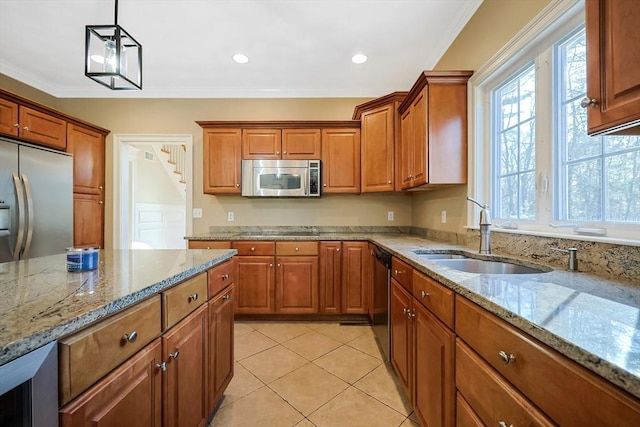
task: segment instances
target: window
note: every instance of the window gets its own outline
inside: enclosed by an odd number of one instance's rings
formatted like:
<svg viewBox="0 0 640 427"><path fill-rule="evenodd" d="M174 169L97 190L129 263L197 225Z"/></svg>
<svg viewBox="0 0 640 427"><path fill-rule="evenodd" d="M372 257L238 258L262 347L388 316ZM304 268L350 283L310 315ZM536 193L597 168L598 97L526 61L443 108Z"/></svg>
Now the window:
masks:
<svg viewBox="0 0 640 427"><path fill-rule="evenodd" d="M583 3L578 0L553 3L519 35L471 78L470 82L475 108L471 120L477 142L470 153L472 168L469 195L491 205L494 227L515 229L519 232L547 235L570 235L579 238L640 242L640 136L588 136L586 111L580 104L586 93L586 47ZM473 226L478 217L472 204L469 208L469 225Z"/></svg>

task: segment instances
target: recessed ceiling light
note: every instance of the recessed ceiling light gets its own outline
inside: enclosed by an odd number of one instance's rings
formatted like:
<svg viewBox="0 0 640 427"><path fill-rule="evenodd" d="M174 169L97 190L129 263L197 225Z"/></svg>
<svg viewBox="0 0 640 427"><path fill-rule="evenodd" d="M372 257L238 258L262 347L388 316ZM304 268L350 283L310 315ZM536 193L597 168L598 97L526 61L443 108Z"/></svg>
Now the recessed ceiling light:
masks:
<svg viewBox="0 0 640 427"><path fill-rule="evenodd" d="M357 54L352 57L352 62L356 64L361 64L366 62L368 58L367 57L366 55L362 54Z"/></svg>
<svg viewBox="0 0 640 427"><path fill-rule="evenodd" d="M243 54L234 54L232 58L234 62L241 64L243 64L249 62L249 58L245 55Z"/></svg>

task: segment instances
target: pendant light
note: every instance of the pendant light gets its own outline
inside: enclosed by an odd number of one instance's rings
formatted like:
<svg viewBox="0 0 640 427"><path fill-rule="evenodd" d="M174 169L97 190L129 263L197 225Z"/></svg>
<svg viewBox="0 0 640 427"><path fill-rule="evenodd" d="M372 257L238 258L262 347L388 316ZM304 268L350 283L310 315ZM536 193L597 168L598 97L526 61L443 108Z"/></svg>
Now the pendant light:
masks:
<svg viewBox="0 0 640 427"><path fill-rule="evenodd" d="M85 52L85 75L99 83L113 90L142 90L142 46L122 28L118 24L118 0L115 0L115 20L114 25L86 25Z"/></svg>

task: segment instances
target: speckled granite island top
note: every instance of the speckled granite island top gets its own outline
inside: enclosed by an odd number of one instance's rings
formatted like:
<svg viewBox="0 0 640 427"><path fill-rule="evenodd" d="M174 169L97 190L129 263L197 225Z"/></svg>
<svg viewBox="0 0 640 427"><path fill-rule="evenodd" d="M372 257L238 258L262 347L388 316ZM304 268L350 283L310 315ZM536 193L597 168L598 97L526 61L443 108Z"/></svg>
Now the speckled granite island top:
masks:
<svg viewBox="0 0 640 427"><path fill-rule="evenodd" d="M640 398L640 284L618 282L582 272L571 272L557 268L542 274L502 274L496 275L468 273L452 269L414 253L415 250L430 251L452 250L478 258L477 249L432 241L408 234L396 234L356 232L317 233L309 236L283 235L260 235L259 231L242 235L235 233L213 233L188 239L200 240L367 240L379 245L417 269L479 305L585 367ZM525 258L505 257L490 255L481 258L512 261L531 266L541 266ZM630 264L637 267L639 261Z"/></svg>
<svg viewBox="0 0 640 427"><path fill-rule="evenodd" d="M0 263L0 366L47 343L69 334L101 318L123 309L224 261L235 254L236 250L101 250L99 268L93 271L81 272L66 272L66 254L49 256L16 262Z"/></svg>

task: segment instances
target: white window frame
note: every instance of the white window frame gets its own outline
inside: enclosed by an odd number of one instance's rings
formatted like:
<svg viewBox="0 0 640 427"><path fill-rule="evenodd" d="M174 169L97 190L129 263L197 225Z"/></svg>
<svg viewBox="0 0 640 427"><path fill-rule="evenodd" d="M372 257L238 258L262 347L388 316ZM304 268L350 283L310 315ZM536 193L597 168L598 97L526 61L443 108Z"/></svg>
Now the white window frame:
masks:
<svg viewBox="0 0 640 427"><path fill-rule="evenodd" d="M469 174L468 195L486 204L491 204L492 184L488 178L492 176L491 105L491 90L534 59L536 66L536 111L555 111L552 90L554 82L552 72L554 44L566 34L584 23L584 0L553 0L524 28L471 77L468 84L469 138L468 167ZM553 122L544 116L536 113L536 221L517 220L517 229L499 228L502 221L494 220L492 231L624 244L640 246L640 227L632 225L607 224L607 236L596 236L574 233L571 229L550 227L551 223L557 224L561 221L554 221L552 180L555 174L552 150L547 148L554 145ZM478 229L479 208L471 203L467 203L467 228ZM602 225L580 224L584 227L597 227Z"/></svg>

